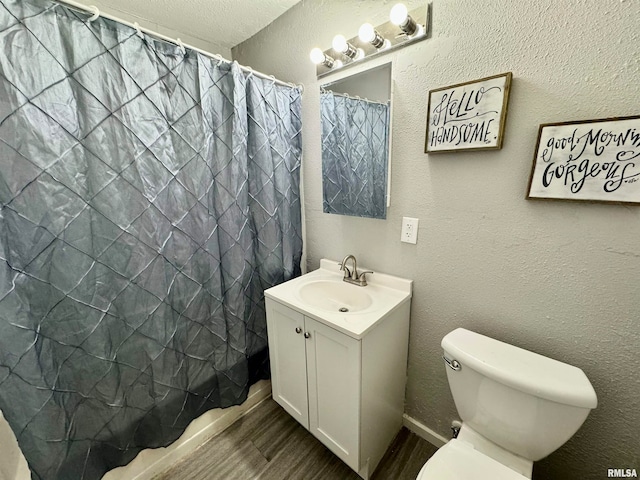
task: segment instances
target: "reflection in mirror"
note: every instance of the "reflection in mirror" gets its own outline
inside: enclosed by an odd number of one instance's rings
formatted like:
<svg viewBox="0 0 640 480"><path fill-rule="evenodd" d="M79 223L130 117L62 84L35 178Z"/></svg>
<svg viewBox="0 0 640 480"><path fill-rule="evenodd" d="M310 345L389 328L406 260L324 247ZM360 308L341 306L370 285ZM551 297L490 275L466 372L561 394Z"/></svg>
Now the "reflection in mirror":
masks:
<svg viewBox="0 0 640 480"><path fill-rule="evenodd" d="M385 219L388 202L389 154L391 87L391 63L321 86L323 206L323 212L337 214Z"/></svg>

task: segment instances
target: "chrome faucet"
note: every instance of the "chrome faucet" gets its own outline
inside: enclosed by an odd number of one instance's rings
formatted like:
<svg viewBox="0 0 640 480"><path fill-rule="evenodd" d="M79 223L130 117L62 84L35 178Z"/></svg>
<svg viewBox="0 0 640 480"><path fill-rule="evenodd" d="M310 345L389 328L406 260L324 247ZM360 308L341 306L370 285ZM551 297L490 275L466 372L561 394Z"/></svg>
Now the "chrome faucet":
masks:
<svg viewBox="0 0 640 480"><path fill-rule="evenodd" d="M343 260L340 264L340 270L345 272L344 273L343 281L359 286L367 286L366 274L370 273L372 274L375 272L369 271L365 271L358 274L357 267L357 263L356 259L354 255L348 254ZM351 259L353 261L352 270L349 270L345 264Z"/></svg>

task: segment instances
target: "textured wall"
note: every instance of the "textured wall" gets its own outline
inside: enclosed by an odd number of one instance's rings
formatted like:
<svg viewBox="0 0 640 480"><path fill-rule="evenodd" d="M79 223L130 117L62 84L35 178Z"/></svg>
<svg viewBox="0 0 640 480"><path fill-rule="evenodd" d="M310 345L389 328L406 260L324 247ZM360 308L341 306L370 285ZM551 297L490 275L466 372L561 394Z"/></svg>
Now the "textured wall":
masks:
<svg viewBox="0 0 640 480"><path fill-rule="evenodd" d="M313 46L329 47L333 34L355 35L361 21L382 22L393 2L304 0L264 30L232 51L238 61L286 80L304 83L304 177L308 264L312 270L322 257L338 259L352 252L363 266L414 279L406 412L443 435L449 435L449 423L456 415L441 359L440 338L460 325L583 368L599 396L599 405L573 439L535 467L535 479L606 479L606 468L640 468L640 207L582 203L529 201L524 200L539 123L640 114L640 2L636 0L538 0L534 2L514 2L510 0L433 0L433 38L385 57L393 59L395 81L391 205L386 221L322 214L320 131L318 85L307 55ZM423 153L427 93L431 89L512 70L514 76L503 150L494 152L429 155ZM402 215L420 218L418 245L399 243Z"/></svg>

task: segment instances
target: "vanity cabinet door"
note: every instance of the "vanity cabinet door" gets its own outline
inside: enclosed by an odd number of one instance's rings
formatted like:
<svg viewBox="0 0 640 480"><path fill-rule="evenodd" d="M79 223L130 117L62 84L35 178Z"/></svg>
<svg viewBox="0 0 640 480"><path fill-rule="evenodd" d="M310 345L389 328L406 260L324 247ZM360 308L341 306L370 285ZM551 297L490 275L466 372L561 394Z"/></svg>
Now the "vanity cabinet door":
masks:
<svg viewBox="0 0 640 480"><path fill-rule="evenodd" d="M279 404L292 416L306 428L309 428L306 357L304 336L305 328L303 315L295 311L267 298L266 302L272 389L272 397Z"/></svg>
<svg viewBox="0 0 640 480"><path fill-rule="evenodd" d="M305 320L309 405L309 430L336 455L357 472L359 468L360 399L361 383L361 342L335 330L306 316Z"/></svg>

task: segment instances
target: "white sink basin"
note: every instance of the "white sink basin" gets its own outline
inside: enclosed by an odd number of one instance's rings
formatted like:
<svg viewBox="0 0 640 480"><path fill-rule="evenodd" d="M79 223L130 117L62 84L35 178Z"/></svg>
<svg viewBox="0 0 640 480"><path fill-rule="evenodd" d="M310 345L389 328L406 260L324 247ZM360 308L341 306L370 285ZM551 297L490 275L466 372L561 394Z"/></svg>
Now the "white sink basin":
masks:
<svg viewBox="0 0 640 480"><path fill-rule="evenodd" d="M366 290L367 287L361 287L349 284L343 281L333 281L321 280L308 283L302 285L298 292L301 301L318 308L330 311L346 313L349 312L357 312L369 308L373 303L371 295Z"/></svg>
<svg viewBox="0 0 640 480"><path fill-rule="evenodd" d="M339 262L321 258L319 269L265 290L265 296L346 334L359 340L379 321L400 305L411 300L412 281L377 272L367 277L368 286L363 287L353 285L343 281L343 272L339 270ZM368 270L362 267L362 271Z"/></svg>

